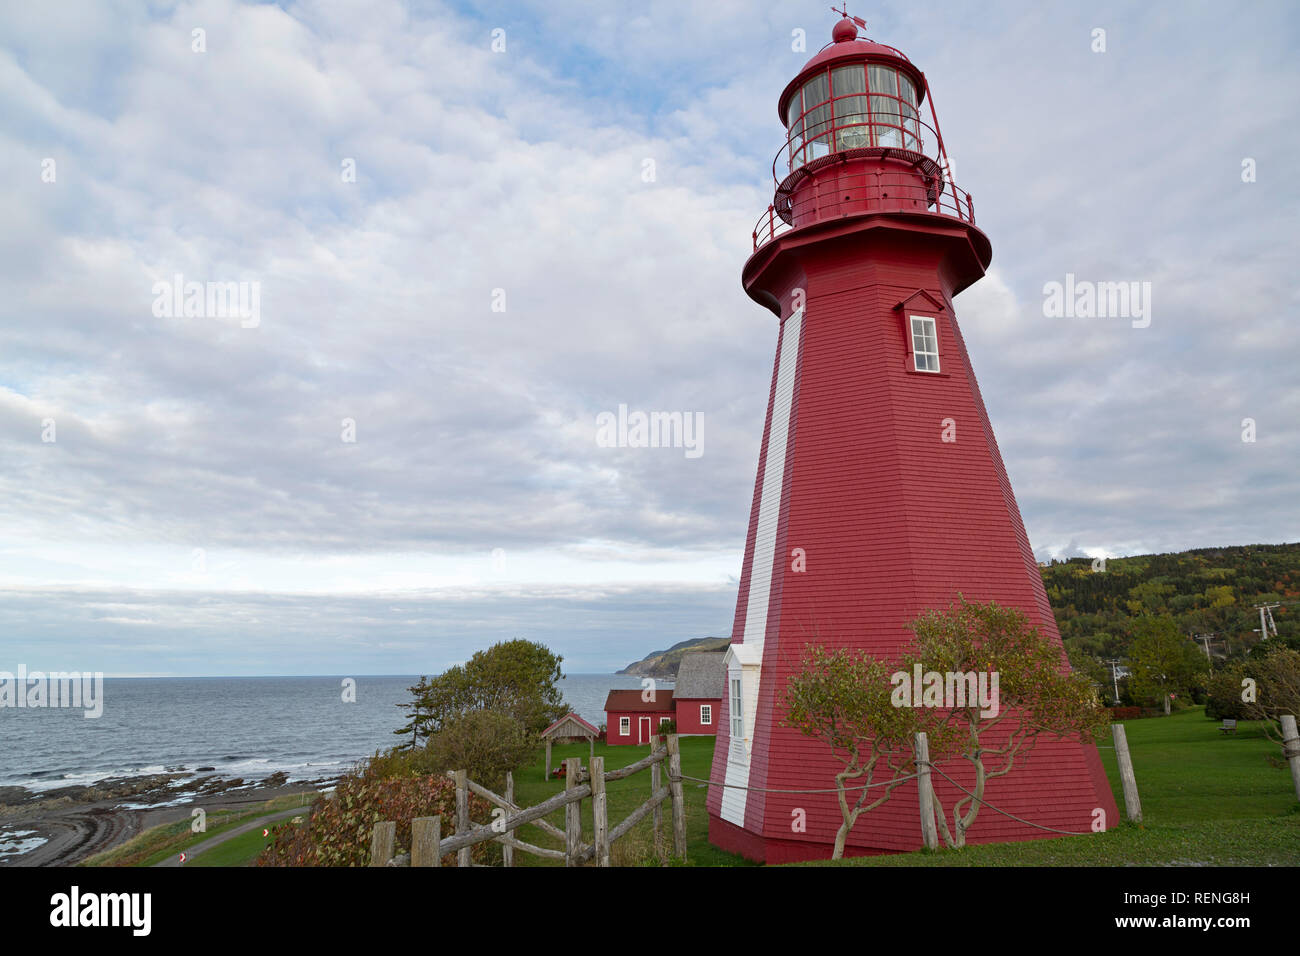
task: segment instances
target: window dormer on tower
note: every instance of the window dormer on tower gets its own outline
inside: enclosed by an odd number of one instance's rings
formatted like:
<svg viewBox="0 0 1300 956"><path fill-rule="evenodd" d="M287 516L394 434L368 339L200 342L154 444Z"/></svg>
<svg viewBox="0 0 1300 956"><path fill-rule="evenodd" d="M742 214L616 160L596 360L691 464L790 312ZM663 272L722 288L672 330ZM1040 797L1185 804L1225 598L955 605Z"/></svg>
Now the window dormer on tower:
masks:
<svg viewBox="0 0 1300 956"><path fill-rule="evenodd" d="M938 329L940 317L951 315L950 310L943 299L923 289L917 290L893 306L899 317L899 326L906 353L906 369L909 374L927 374L947 377L941 370Z"/></svg>

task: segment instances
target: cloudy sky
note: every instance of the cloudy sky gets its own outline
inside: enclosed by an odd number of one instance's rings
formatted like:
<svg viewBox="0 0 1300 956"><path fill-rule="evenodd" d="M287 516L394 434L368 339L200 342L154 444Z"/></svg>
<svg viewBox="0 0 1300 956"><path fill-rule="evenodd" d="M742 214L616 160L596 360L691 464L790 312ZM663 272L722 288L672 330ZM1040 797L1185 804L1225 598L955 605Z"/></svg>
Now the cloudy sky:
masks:
<svg viewBox="0 0 1300 956"><path fill-rule="evenodd" d="M611 670L675 640L729 632L778 329L738 284L754 222L772 198L771 159L783 141L775 98L834 25L826 3L566 2L63 2L0 7L0 667L67 668L122 674L432 673L499 639L545 640L575 672ZM863 10L872 38L900 47L927 73L955 169L995 250L991 273L955 303L1031 540L1040 556L1121 554L1300 539L1300 364L1296 226L1300 210L1300 9L1293 3L1023 3L878 2ZM1066 278L1151 282L1151 321L1045 317L1043 286ZM595 418L619 407L700 413L703 450L599 448ZM172 315L158 285L183 282L258 284L256 315Z"/></svg>

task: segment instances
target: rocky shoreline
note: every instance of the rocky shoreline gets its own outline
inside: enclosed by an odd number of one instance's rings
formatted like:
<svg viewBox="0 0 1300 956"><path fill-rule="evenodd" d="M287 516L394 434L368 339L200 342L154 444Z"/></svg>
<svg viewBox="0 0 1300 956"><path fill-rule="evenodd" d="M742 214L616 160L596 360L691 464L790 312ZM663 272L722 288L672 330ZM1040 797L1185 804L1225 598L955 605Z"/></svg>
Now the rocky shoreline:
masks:
<svg viewBox="0 0 1300 956"><path fill-rule="evenodd" d="M28 840L42 839L41 844L23 853L0 856L0 866L70 866L121 843L150 827L189 817L196 806L211 814L215 810L252 808L281 795L317 792L334 784L338 776L290 783L284 771L253 781L203 772L214 768L200 768L194 771L174 771L135 777L108 778L88 785L75 785L37 792L23 787L0 787L0 843L20 832Z"/></svg>

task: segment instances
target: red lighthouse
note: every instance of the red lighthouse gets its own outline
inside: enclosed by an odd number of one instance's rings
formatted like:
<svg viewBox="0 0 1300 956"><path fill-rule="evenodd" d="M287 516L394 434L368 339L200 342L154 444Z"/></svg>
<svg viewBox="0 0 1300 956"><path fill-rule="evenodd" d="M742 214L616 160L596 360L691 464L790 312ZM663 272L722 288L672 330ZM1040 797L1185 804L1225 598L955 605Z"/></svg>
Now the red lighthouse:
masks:
<svg viewBox="0 0 1300 956"><path fill-rule="evenodd" d="M780 330L727 667L712 777L729 785L709 791L710 840L720 847L768 862L828 857L840 816L834 795L781 792L830 788L839 765L825 745L782 725L784 688L808 643L862 648L885 660L895 660L913 636L906 624L926 608L947 608L958 596L1020 608L1059 649L1058 632L955 317L952 298L982 277L991 259L990 241L975 224L972 199L954 185L925 75L898 49L858 37L856 22L846 16L835 25L830 43L812 58L782 92L777 108L788 137L774 164L775 199L754 232L754 250L741 275L748 295L779 317ZM1027 762L988 787L986 802L1041 827L1089 833L1099 807L1109 827L1119 816L1095 747L1051 737L1042 739ZM914 850L922 844L914 782L860 820L847 840L849 854ZM1053 834L985 809L968 835L970 843L1021 840ZM941 769L970 788L974 772L962 760ZM960 794L940 778L935 789L949 808Z"/></svg>

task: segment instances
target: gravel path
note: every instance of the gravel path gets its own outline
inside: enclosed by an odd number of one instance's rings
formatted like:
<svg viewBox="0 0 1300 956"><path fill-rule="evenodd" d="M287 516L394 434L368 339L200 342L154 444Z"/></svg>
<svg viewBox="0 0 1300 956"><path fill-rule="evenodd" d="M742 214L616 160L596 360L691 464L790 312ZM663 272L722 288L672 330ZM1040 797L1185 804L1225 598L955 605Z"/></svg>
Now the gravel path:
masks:
<svg viewBox="0 0 1300 956"><path fill-rule="evenodd" d="M216 835L185 850L186 864L200 854L231 839L255 829L266 827L271 822L297 815L304 815L310 812L309 808L295 807L268 815L240 825ZM184 865L180 862L179 853L153 865L157 867L180 867Z"/></svg>

